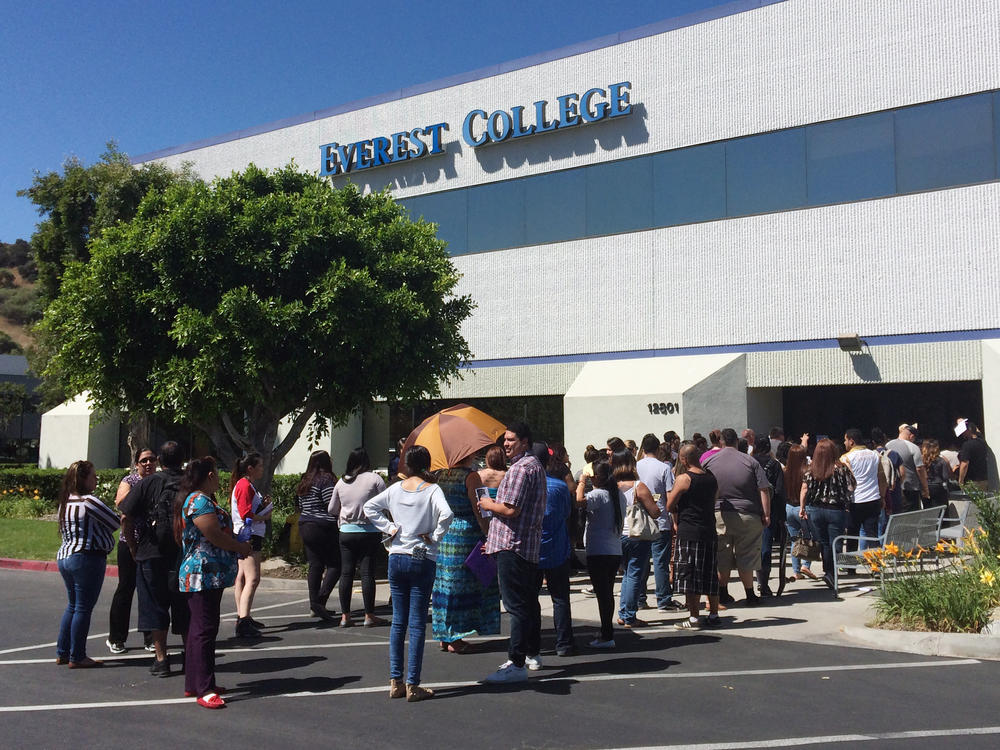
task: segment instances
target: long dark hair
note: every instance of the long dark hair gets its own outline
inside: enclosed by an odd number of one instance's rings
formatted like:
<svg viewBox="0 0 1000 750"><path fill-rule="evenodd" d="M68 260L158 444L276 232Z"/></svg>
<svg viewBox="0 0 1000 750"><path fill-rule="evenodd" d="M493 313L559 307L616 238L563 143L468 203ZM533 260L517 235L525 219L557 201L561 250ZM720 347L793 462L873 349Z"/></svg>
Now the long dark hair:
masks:
<svg viewBox="0 0 1000 750"><path fill-rule="evenodd" d="M611 465L614 478L617 481L638 481L635 457L628 449L622 449L614 452L611 457Z"/></svg>
<svg viewBox="0 0 1000 750"><path fill-rule="evenodd" d="M353 482L359 474L367 472L371 470L371 464L370 459L366 451L363 447L356 447L349 455L345 469L345 473L342 478L344 482L349 483Z"/></svg>
<svg viewBox="0 0 1000 750"><path fill-rule="evenodd" d="M430 473L431 457L427 448L419 445L414 445L409 449L405 455L404 462L407 468L408 476L417 476L426 482L431 483L436 483L436 477Z"/></svg>
<svg viewBox="0 0 1000 750"><path fill-rule="evenodd" d="M94 467L92 463L86 460L78 460L71 464L64 475L58 498L59 504L58 518L61 527L65 519L65 511L67 502L70 495L82 496L85 492L84 483L88 478L94 474Z"/></svg>
<svg viewBox="0 0 1000 750"><path fill-rule="evenodd" d="M179 485L179 489L174 500L173 519L173 529L175 541L181 546L185 522L183 515L183 506L188 495L204 485L210 474L217 473L217 463L213 456L206 456L201 458L195 458L188 462Z"/></svg>
<svg viewBox="0 0 1000 750"><path fill-rule="evenodd" d="M324 450L316 450L310 456L305 473L301 477L296 489L296 496L303 497L307 495L311 489L318 475L323 474L329 474L336 482L336 476L333 472L332 461L329 453Z"/></svg>
<svg viewBox="0 0 1000 750"><path fill-rule="evenodd" d="M596 460L594 464L593 486L597 489L602 489L607 491L610 497L616 526L615 530L620 533L623 527L624 521L621 506L620 494L617 482L612 473L611 464L605 460Z"/></svg>
<svg viewBox="0 0 1000 750"><path fill-rule="evenodd" d="M255 467L261 463L263 458L259 452L250 452L238 459L235 464L230 480L229 491L231 495L238 481L246 476L249 468Z"/></svg>

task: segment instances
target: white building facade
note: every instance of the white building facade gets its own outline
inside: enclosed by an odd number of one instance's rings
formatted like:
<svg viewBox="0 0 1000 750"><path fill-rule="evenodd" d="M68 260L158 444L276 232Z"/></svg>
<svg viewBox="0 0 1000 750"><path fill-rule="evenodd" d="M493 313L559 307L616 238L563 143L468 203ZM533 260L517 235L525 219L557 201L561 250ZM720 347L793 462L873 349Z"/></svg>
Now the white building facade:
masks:
<svg viewBox="0 0 1000 750"><path fill-rule="evenodd" d="M254 164L268 169L295 162L370 191L386 187L416 217L436 222L477 308L463 330L474 355L470 372L442 392L449 399L561 397L563 437L575 462L587 443L673 430L685 435L724 426L843 434L844 428L919 422L942 440L959 415L982 423L988 440L1000 433L1000 5L992 0L745 0L600 40L265 126L139 157L136 161L189 162L205 180ZM374 411L351 430L380 455L396 435Z"/></svg>

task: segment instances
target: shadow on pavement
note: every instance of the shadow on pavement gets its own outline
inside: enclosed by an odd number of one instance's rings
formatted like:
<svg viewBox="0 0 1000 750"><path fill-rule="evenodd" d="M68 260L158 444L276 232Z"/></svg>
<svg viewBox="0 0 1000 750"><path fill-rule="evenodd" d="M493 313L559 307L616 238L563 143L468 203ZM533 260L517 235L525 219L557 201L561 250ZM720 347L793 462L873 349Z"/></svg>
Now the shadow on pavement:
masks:
<svg viewBox="0 0 1000 750"><path fill-rule="evenodd" d="M573 685L578 683L580 678L595 675L625 675L658 672L680 664L678 661L644 657L622 657L590 661L585 661L554 667L549 667L533 673L527 682L508 684L492 684L486 683L450 688L440 688L435 690L435 698L453 698L476 694L498 694L525 690L548 695L570 695Z"/></svg>
<svg viewBox="0 0 1000 750"><path fill-rule="evenodd" d="M246 682L241 682L229 690L226 696L226 702L232 702L267 697L289 693L322 693L343 688L352 683L356 683L361 680L361 675L335 677L317 676L305 678L277 678ZM230 695L235 692L242 694L236 695Z"/></svg>
<svg viewBox="0 0 1000 750"><path fill-rule="evenodd" d="M235 672L241 674L259 674L281 672L309 666L328 659L324 656L297 656L294 657L246 659L236 660L230 663L217 663L216 668L217 673Z"/></svg>

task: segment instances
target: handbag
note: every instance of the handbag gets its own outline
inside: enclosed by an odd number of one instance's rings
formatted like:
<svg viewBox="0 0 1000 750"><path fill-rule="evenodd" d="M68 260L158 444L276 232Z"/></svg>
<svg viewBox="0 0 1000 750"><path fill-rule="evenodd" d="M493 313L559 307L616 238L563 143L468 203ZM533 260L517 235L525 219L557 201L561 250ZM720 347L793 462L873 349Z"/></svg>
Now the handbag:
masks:
<svg viewBox="0 0 1000 750"><path fill-rule="evenodd" d="M810 523L807 519L802 519L800 533L792 545L792 555L803 560L814 561L820 561L822 558L822 546L821 542L815 539Z"/></svg>
<svg viewBox="0 0 1000 750"><path fill-rule="evenodd" d="M483 553L484 542L480 540L476 544L464 562L465 566L473 573L479 582L485 589L497 580L497 564L495 558Z"/></svg>
<svg viewBox="0 0 1000 750"><path fill-rule="evenodd" d="M659 538L660 532L656 521L652 518L638 499L634 498L633 502L626 509L624 524L628 538L643 541L652 541Z"/></svg>

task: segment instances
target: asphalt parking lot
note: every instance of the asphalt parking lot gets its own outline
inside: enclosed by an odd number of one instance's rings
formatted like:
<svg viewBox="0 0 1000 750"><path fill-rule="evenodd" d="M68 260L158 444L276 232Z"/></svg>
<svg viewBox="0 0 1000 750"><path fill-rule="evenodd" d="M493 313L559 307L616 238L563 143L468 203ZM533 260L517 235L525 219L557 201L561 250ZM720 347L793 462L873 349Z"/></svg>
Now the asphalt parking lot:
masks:
<svg viewBox="0 0 1000 750"><path fill-rule="evenodd" d="M209 712L183 697L183 676L158 679L148 674L150 659L133 633L128 653L112 658L105 647L107 609L115 583L107 580L92 626L90 655L107 662L104 669L72 671L54 664L54 640L65 599L61 578L53 573L0 570L0 671L0 719L6 748L89 746L126 742L138 747L173 747L196 740L268 748L331 742L340 747L384 747L569 748L838 746L905 742L907 747L938 747L946 737L961 747L996 747L1000 727L992 726L1000 691L1000 663L950 659L733 635L722 631L683 633L666 626L618 634L619 650L560 659L543 651L544 668L520 687L488 687L477 683L506 658L503 639L485 639L478 654L445 654L427 643L422 682L438 691L434 700L415 704L387 699L387 627L340 629L310 619L302 590L266 590L259 592L254 615L268 625L262 638L251 642L232 640L232 608L225 606L218 661L218 682L228 689L226 710ZM592 624L580 623L577 640L591 636ZM542 646L551 646L551 632L545 633Z"/></svg>

